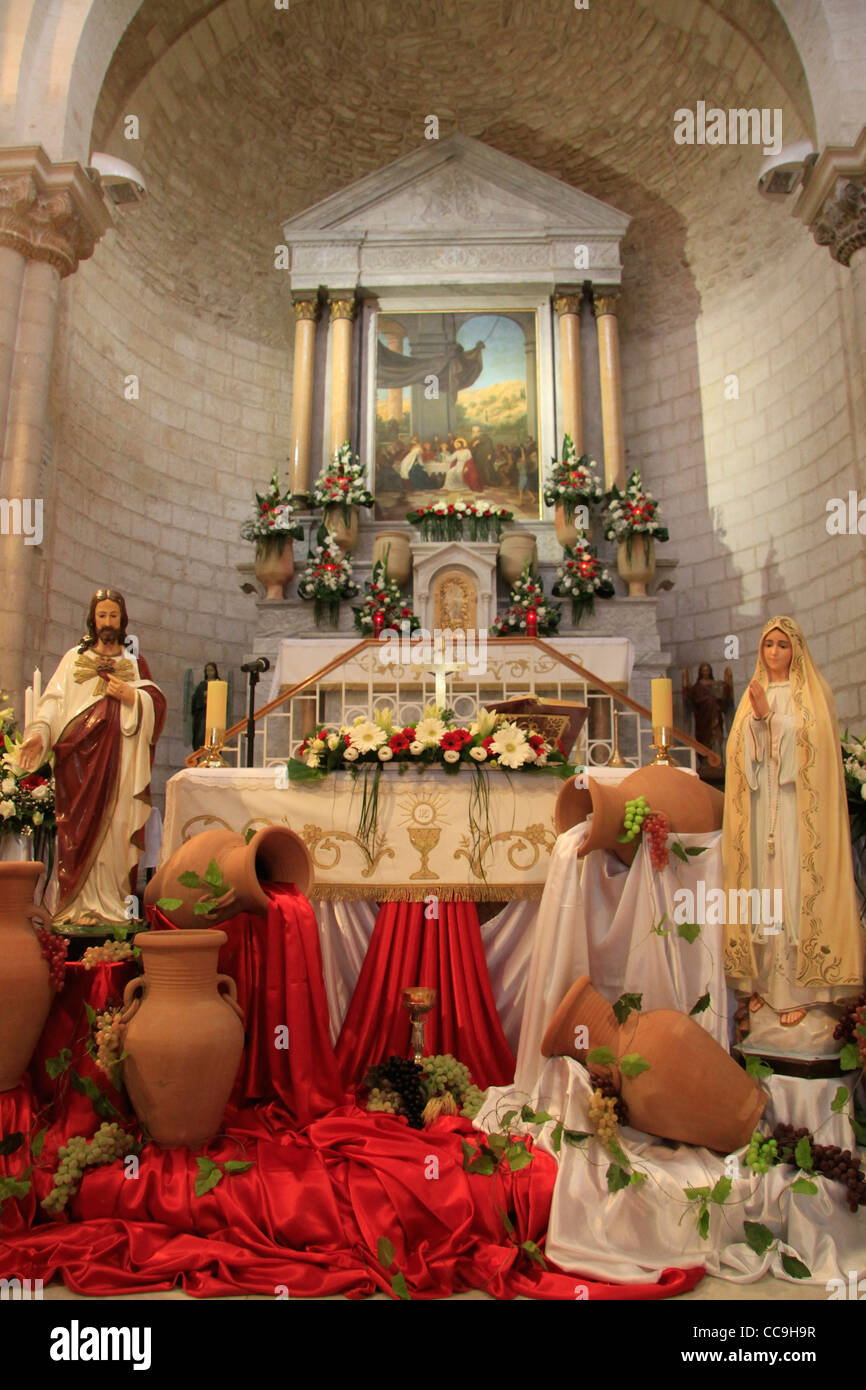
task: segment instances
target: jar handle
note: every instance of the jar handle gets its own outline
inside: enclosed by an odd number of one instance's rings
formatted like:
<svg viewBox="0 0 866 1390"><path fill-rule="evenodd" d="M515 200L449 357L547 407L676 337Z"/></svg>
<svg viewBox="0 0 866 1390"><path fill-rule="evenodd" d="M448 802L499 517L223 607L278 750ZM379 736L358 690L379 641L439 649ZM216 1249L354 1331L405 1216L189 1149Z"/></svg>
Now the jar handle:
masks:
<svg viewBox="0 0 866 1390"><path fill-rule="evenodd" d="M230 1005L240 1020L243 1026L245 1022L244 1013L237 1000L237 989L235 980L231 976L224 974L217 974L217 988L225 1002ZM222 995L221 988L224 984L229 992Z"/></svg>
<svg viewBox="0 0 866 1390"><path fill-rule="evenodd" d="M147 991L148 985L147 977L141 975L130 980L125 987L123 995L121 1023L125 1028L138 1011ZM140 997L132 998L135 990L141 990Z"/></svg>
<svg viewBox="0 0 866 1390"><path fill-rule="evenodd" d="M27 914L35 930L50 930L52 923L52 915L41 905L29 907Z"/></svg>

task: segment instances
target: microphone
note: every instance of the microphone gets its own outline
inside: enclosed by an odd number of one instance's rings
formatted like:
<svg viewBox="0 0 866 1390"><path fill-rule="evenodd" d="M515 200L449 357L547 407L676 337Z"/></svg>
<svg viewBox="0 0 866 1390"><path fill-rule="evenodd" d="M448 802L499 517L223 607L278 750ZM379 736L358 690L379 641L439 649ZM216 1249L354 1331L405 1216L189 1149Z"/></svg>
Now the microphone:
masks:
<svg viewBox="0 0 866 1390"><path fill-rule="evenodd" d="M240 668L242 672L250 674L260 674L265 672L270 669L270 663L268 659L264 657L259 657L250 662L243 664Z"/></svg>

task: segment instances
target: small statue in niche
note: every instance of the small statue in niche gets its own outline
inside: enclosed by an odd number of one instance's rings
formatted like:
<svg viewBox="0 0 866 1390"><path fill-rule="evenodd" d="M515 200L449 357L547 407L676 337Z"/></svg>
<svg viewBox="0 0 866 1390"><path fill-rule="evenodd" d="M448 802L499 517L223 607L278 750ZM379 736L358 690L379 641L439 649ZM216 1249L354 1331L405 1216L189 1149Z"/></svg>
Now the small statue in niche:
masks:
<svg viewBox="0 0 866 1390"><path fill-rule="evenodd" d="M714 680L712 665L706 662L699 665L698 678L694 684L690 684L688 668L682 668L682 691L684 704L692 710L696 739L722 756L725 731L725 716L734 706L733 680L730 667L725 668L723 681ZM703 756L699 756L699 776L706 781L724 781L724 764L713 768Z"/></svg>

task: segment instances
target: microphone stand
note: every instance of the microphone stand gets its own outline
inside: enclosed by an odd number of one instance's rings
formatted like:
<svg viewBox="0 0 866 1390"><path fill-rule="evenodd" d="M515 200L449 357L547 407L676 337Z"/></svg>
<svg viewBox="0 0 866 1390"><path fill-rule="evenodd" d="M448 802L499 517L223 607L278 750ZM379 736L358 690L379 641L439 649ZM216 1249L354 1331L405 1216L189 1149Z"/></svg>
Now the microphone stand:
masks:
<svg viewBox="0 0 866 1390"><path fill-rule="evenodd" d="M246 765L249 769L254 766L255 730L255 689L259 681L260 675L259 670L252 670L248 672L249 678L249 692L246 737L247 748L246 757Z"/></svg>

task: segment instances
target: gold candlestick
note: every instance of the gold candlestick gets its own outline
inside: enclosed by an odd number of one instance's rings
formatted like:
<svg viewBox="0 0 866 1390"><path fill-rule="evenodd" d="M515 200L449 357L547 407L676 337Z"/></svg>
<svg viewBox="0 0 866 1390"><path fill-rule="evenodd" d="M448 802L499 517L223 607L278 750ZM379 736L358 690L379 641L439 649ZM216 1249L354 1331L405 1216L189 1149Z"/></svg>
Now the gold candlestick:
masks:
<svg viewBox="0 0 866 1390"><path fill-rule="evenodd" d="M620 753L618 728L619 716L619 711L615 708L613 712L614 728L614 736L613 749L607 763L607 767L620 768L627 766L626 762Z"/></svg>
<svg viewBox="0 0 866 1390"><path fill-rule="evenodd" d="M431 1011L436 999L436 990L429 987L416 986L403 988L402 1001L410 1016L412 1025L410 1039L410 1045L415 1063L420 1063L425 1053L425 1016Z"/></svg>
<svg viewBox="0 0 866 1390"><path fill-rule="evenodd" d="M225 732L224 728L211 727L207 731L207 737L205 745L206 755L199 763L199 767L226 767L227 765L221 754Z"/></svg>
<svg viewBox="0 0 866 1390"><path fill-rule="evenodd" d="M655 764L671 765L672 761L668 751L672 742L672 730L665 726L653 727L654 742L650 745L656 750Z"/></svg>

